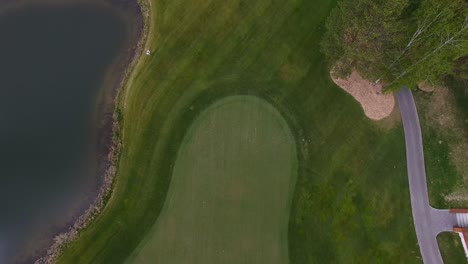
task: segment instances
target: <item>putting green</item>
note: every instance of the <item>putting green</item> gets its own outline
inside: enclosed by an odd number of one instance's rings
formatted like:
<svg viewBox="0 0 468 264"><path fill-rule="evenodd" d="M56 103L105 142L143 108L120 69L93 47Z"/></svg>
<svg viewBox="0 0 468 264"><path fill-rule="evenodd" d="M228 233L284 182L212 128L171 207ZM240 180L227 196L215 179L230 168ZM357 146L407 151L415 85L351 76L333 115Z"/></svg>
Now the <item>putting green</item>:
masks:
<svg viewBox="0 0 468 264"><path fill-rule="evenodd" d="M232 96L220 100L203 111L188 131L179 150L174 169L171 183L164 207L156 223L126 263L237 263L289 263L288 254L287 233L291 199L297 171L297 158L294 139L288 126L278 111L265 101L252 96Z"/></svg>

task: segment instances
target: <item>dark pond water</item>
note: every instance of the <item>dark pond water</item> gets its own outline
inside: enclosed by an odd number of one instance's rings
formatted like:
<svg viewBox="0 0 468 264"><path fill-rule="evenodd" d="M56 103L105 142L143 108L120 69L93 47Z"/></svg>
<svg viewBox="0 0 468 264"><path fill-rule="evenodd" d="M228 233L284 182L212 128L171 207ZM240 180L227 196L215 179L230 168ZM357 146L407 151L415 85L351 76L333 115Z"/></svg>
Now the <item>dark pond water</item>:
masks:
<svg viewBox="0 0 468 264"><path fill-rule="evenodd" d="M102 119L105 115L102 105L105 97L115 93L115 88L106 88L106 96L102 96L103 87L117 85L123 65L128 58L132 44L128 21L117 11L104 5L76 3L72 4L29 5L0 12L0 263L8 263L13 261L30 262L32 251L41 252L50 244L53 233L65 229L96 194L99 184L98 162L103 146L97 143L102 136L97 127L102 126Z"/></svg>

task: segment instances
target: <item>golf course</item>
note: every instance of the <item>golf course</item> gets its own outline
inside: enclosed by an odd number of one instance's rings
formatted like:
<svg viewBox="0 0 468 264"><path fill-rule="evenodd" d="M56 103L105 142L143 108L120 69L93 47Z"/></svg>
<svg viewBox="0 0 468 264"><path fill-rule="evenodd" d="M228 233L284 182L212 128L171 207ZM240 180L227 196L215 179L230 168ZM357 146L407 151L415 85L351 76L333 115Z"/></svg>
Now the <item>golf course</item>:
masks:
<svg viewBox="0 0 468 264"><path fill-rule="evenodd" d="M119 122L118 138L121 146L112 192L102 212L65 247L58 258L59 263L421 263L411 212L406 166L404 132L400 121L388 126L389 120L375 122L366 118L360 105L348 94L334 84L330 78L328 64L320 50L319 43L325 31L324 21L337 2L333 0L250 1L240 0L141 0L147 28L143 51L131 71L117 100L116 116Z"/></svg>

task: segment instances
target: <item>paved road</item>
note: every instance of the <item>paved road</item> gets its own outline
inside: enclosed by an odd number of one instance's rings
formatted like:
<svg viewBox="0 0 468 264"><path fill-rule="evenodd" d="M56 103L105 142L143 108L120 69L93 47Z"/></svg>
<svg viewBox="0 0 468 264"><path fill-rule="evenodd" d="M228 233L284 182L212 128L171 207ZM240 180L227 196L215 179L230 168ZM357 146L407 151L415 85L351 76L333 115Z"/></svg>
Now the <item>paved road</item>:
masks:
<svg viewBox="0 0 468 264"><path fill-rule="evenodd" d="M403 122L405 137L408 176L411 200L412 214L418 242L423 260L424 264L441 264L443 263L436 239L438 233L445 231L451 231L456 222L456 218L446 210L438 210L431 207L429 203L426 179L422 138L419 120L414 100L411 91L403 87L397 95L398 101Z"/></svg>

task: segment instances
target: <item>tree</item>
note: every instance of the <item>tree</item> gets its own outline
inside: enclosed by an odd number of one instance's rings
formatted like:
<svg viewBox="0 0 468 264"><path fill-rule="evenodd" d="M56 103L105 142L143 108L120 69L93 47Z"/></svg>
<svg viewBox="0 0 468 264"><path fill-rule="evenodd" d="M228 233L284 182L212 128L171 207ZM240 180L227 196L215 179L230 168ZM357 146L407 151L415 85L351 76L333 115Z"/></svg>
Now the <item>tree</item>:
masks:
<svg viewBox="0 0 468 264"><path fill-rule="evenodd" d="M340 76L348 75L354 68L366 78L378 82L384 82L387 89L396 89L404 85L415 88L418 82L424 81L435 85L440 83L444 75L452 74L454 70L454 62L461 57L468 54L468 4L463 0L440 1L436 0L399 0L395 1L351 0L342 0L332 12L326 24L327 31L321 44L322 49L329 61L335 65L335 72Z"/></svg>

